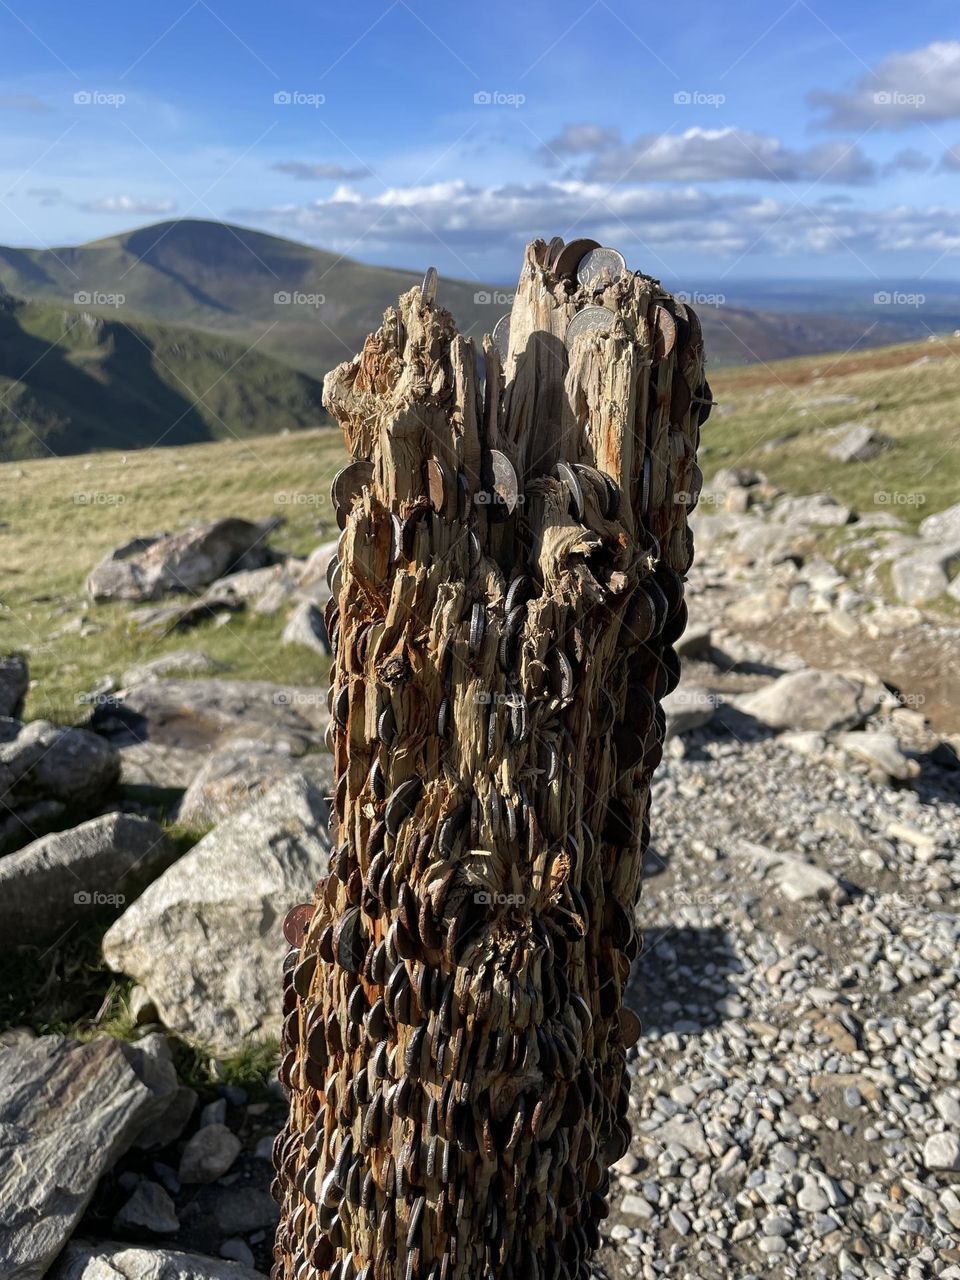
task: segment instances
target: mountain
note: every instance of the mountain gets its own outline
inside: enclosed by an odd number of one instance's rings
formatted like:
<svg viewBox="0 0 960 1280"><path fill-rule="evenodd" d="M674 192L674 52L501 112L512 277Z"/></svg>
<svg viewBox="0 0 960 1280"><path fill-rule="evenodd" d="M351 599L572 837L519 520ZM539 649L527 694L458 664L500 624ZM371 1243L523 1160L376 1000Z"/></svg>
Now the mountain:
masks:
<svg viewBox="0 0 960 1280"><path fill-rule="evenodd" d="M379 326L384 309L423 277L411 272L364 264L323 250L226 223L185 219L156 224L76 247L49 249L0 248L0 280L18 296L72 302L76 296L123 295L122 311L234 337L316 378L357 351L367 333ZM757 306L732 296L728 305L699 307L712 364L740 364L921 337L921 313L893 309L845 314L837 299L825 297L814 315L811 302L786 309L767 303L760 292ZM441 278L438 299L454 315L462 331L480 338L509 307L512 286L494 286Z"/></svg>
<svg viewBox="0 0 960 1280"><path fill-rule="evenodd" d="M120 319L78 307L21 301L0 289L0 457L2 461L111 448L130 449L260 435L280 430L314 427L325 420L319 382L235 340L183 327Z"/></svg>

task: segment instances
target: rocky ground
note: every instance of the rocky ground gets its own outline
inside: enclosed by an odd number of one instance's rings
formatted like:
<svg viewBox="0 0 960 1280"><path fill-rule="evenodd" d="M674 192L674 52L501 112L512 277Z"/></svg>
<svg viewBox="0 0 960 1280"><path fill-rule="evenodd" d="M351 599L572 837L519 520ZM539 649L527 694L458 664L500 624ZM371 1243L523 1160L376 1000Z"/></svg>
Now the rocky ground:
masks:
<svg viewBox="0 0 960 1280"><path fill-rule="evenodd" d="M653 839L639 915L645 944L627 993L645 1031L632 1057L634 1145L618 1165L599 1269L609 1276L709 1280L713 1277L960 1277L960 1005L956 994L960 868L960 713L955 672L960 636L947 589L917 604L891 599L890 556L938 566L951 590L956 514L897 544L889 522L860 521L827 499L780 496L756 474L722 474L697 513L698 563L691 576L683 684L670 698L669 739L654 794ZM199 626L182 651L125 673L115 687L90 691L87 724L71 729L19 721L30 673L16 658L0 664L0 771L5 794L0 835L0 934L30 948L55 989L72 933L97 914L106 964L123 976L129 1043L96 1036L97 1010L89 1010L81 1040L50 1034L49 1020L24 1006L0 1039L0 1154L0 1202L0 1274L16 1276L244 1279L267 1270L276 1211L269 1196L269 1151L284 1114L280 1090L227 1083L221 1065L245 1036L269 1037L279 1026L280 918L308 892L327 859L326 694L313 686L233 680L204 654L203 630L224 599L243 599L250 612L279 594L308 624L300 642L323 650L314 623L324 592L326 546L306 563L242 563L223 574L222 534L202 534L207 621L181 618L156 583L198 540L133 548L101 565L90 591L122 592L163 619L136 625ZM202 1083L184 1078L189 1054L214 1066Z"/></svg>

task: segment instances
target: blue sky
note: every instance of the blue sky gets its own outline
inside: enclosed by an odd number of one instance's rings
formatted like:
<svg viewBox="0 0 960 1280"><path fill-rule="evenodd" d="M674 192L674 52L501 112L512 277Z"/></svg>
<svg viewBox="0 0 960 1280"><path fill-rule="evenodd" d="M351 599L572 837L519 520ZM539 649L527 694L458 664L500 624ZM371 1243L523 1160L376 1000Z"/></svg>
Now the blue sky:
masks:
<svg viewBox="0 0 960 1280"><path fill-rule="evenodd" d="M623 249L631 266L671 280L801 276L939 280L960 278L960 21L955 0L916 0L908 7L844 0L689 1L683 7L594 0L459 5L423 0L328 5L299 0L66 4L0 0L0 29L6 74L0 81L0 243L29 245L75 244L174 216L223 218L373 261L486 280L511 280L524 242L535 235L589 235Z"/></svg>

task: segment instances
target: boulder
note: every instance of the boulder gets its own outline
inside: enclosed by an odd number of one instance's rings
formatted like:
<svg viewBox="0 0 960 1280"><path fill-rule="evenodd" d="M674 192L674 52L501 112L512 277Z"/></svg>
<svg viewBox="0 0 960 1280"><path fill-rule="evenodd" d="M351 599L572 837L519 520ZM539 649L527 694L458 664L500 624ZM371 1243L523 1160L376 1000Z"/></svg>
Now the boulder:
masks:
<svg viewBox="0 0 960 1280"><path fill-rule="evenodd" d="M239 599L251 604L263 597L268 591L272 591L279 587L287 599L297 590L297 579L291 571L294 566L288 562L268 565L264 567L231 574L216 581L210 587L210 594L231 593Z"/></svg>
<svg viewBox="0 0 960 1280"><path fill-rule="evenodd" d="M160 825L146 818L117 812L90 820L73 829L47 835L0 860L0 947L5 943L33 943L53 940L75 923L98 917L117 915L130 900L176 856Z"/></svg>
<svg viewBox="0 0 960 1280"><path fill-rule="evenodd" d="M923 1151L923 1162L926 1168L931 1171L960 1172L960 1137L957 1133L944 1132L931 1135L926 1140Z"/></svg>
<svg viewBox="0 0 960 1280"><path fill-rule="evenodd" d="M282 780L300 772L315 782L324 794L329 794L333 784L333 760L329 752L318 752L296 758L285 752L251 751L249 747L235 747L227 746L206 758L191 781L180 805L178 819L182 825L195 829L211 826L244 809Z"/></svg>
<svg viewBox="0 0 960 1280"><path fill-rule="evenodd" d="M774 517L779 520L797 526L843 526L850 522L852 515L851 510L826 494L814 494L810 495L786 495L778 499L774 507Z"/></svg>
<svg viewBox="0 0 960 1280"><path fill-rule="evenodd" d="M853 728L861 724L880 706L884 694L883 686L867 677L813 669L785 673L765 687L734 699L735 707L772 728L822 731Z"/></svg>
<svg viewBox="0 0 960 1280"><path fill-rule="evenodd" d="M155 1235L172 1235L179 1231L180 1225L172 1199L164 1188L157 1183L146 1180L139 1184L114 1218L114 1229L121 1233L147 1233Z"/></svg>
<svg viewBox="0 0 960 1280"><path fill-rule="evenodd" d="M935 544L895 560L892 566L892 583L898 598L906 604L915 606L930 602L947 592L951 584L951 580L960 570L960 538L955 545Z"/></svg>
<svg viewBox="0 0 960 1280"><path fill-rule="evenodd" d="M682 683L663 699L662 705L666 716L665 741L704 726L713 718L719 699L717 695L707 688L698 685Z"/></svg>
<svg viewBox="0 0 960 1280"><path fill-rule="evenodd" d="M280 784L245 811L226 820L177 861L110 927L103 940L104 957L112 969L132 975L151 994L164 1024L189 1042L223 1054L234 1052L245 1037L262 1038L279 1034L281 1019L280 985L276 976L285 948L280 925L288 908L309 897L329 858L328 806L319 788L301 775Z"/></svg>
<svg viewBox="0 0 960 1280"><path fill-rule="evenodd" d="M97 707L92 722L98 731L121 749L146 742L206 754L212 748L230 744L257 743L261 749L283 751L295 756L322 747L329 718L326 687L280 685L265 681L210 679L151 680L119 693L110 704Z"/></svg>
<svg viewBox="0 0 960 1280"><path fill-rule="evenodd" d="M245 1265L191 1253L109 1242L92 1243L77 1240L70 1244L50 1275L50 1280L264 1280L263 1274Z"/></svg>
<svg viewBox="0 0 960 1280"><path fill-rule="evenodd" d="M0 716L19 719L29 685L29 673L26 659L20 655L11 655L0 658Z"/></svg>
<svg viewBox="0 0 960 1280"><path fill-rule="evenodd" d="M950 543L960 545L960 502L950 507L925 517L919 526L919 532L922 537L939 543Z"/></svg>
<svg viewBox="0 0 960 1280"><path fill-rule="evenodd" d="M836 434L840 437L828 451L829 456L844 463L868 462L896 443L889 437L875 430L866 424L849 423L837 428Z"/></svg>
<svg viewBox="0 0 960 1280"><path fill-rule="evenodd" d="M836 745L848 756L867 765L870 776L878 782L907 781L917 778L921 771L919 762L906 756L901 750L895 736L889 732L871 731L841 733L836 739Z"/></svg>
<svg viewBox="0 0 960 1280"><path fill-rule="evenodd" d="M5 848L9 848L40 832L24 816L39 808L37 818L49 820L46 831L59 824L60 817L71 812L80 815L98 808L119 779L120 759L116 749L95 734L81 728L65 728L40 720L24 724L7 719L0 734L0 821L12 820L15 828L19 815L27 832L10 830Z"/></svg>
<svg viewBox="0 0 960 1280"><path fill-rule="evenodd" d="M155 600L168 593L196 593L229 573L259 568L272 563L276 557L266 543L267 536L277 527L278 521L253 522L237 518L226 518L195 526L179 533L137 538L113 550L90 574L87 581L87 591L95 601L119 600L136 601Z"/></svg>
<svg viewBox="0 0 960 1280"><path fill-rule="evenodd" d="M243 600L229 592L214 593L212 590L183 604L148 606L132 611L129 616L129 621L136 631L154 634L160 637L166 637L176 632L189 630L202 622L228 620L230 614L242 611L246 606Z"/></svg>
<svg viewBox="0 0 960 1280"><path fill-rule="evenodd" d="M127 1151L139 1133L169 1103L169 1095L154 1081L145 1081L137 1071L148 1058L108 1037L83 1044L57 1035L0 1045L0 1274L7 1280L40 1280L64 1246L84 1212L99 1179Z"/></svg>
<svg viewBox="0 0 960 1280"><path fill-rule="evenodd" d="M179 1164L178 1177L182 1184L204 1184L214 1182L228 1172L242 1149L241 1140L223 1123L212 1123L198 1129L186 1144Z"/></svg>
<svg viewBox="0 0 960 1280"><path fill-rule="evenodd" d="M311 552L300 573L299 578L301 586L308 587L321 582L325 584L330 563L338 554L339 540L331 540L320 545Z"/></svg>
<svg viewBox="0 0 960 1280"><path fill-rule="evenodd" d="M793 855L745 840L740 840L733 850L734 854L753 866L763 880L770 884L789 901L796 902L820 899L841 899L846 897L845 891L836 877L826 870Z"/></svg>
<svg viewBox="0 0 960 1280"><path fill-rule="evenodd" d="M220 668L220 664L200 650L180 649L127 669L122 675L122 686L127 687L148 681L178 675L198 676L212 674Z"/></svg>
<svg viewBox="0 0 960 1280"><path fill-rule="evenodd" d="M293 644L303 646L322 656L329 656L332 650L321 610L313 602L303 601L297 606L286 625L281 638L283 644Z"/></svg>

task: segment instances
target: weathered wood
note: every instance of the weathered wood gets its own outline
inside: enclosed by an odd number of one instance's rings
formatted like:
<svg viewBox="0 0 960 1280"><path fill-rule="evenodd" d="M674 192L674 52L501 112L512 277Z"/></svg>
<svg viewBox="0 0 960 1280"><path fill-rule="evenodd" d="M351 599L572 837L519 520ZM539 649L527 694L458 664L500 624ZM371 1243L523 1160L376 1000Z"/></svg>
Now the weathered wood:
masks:
<svg viewBox="0 0 960 1280"><path fill-rule="evenodd" d="M326 617L336 654L331 693L336 774L336 849L303 938L292 921L281 1076L291 1095L290 1121L276 1148L281 1217L274 1276L431 1280L583 1276L606 1208L610 1166L628 1147L626 1049L640 1029L620 998L638 943L634 914L647 838L650 779L663 751L662 699L679 678L674 642L685 622L682 581L693 554L685 517L696 498L699 421L710 408L699 327L693 314L641 274L606 283L594 297L544 264L547 245L529 245L514 303L507 360L485 339L486 387L479 383L474 350L443 310L409 291L356 358L328 374L324 393L354 459L373 464L349 473L337 592ZM584 304L602 304L615 314L611 327L564 342L568 322Z"/></svg>

